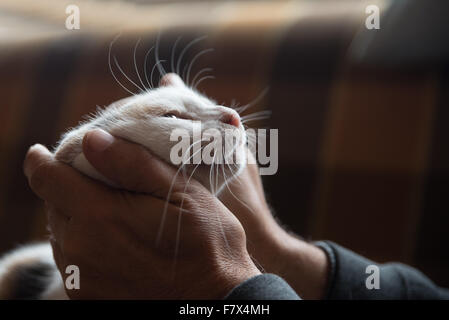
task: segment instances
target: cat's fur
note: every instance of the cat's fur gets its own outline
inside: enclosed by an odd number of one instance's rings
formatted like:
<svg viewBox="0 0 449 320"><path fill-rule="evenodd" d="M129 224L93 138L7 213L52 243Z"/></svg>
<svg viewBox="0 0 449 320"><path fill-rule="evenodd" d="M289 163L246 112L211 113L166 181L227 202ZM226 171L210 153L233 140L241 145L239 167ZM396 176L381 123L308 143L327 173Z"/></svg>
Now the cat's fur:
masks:
<svg viewBox="0 0 449 320"><path fill-rule="evenodd" d="M219 171L214 171L216 182L210 183L210 165L201 165L193 172L194 165L186 165L187 173L194 172L194 177L212 192L218 193L227 181L238 175L245 166L246 155L245 150L246 136L237 111L218 105L213 101L186 86L177 74L166 74L161 80L158 88L115 102L86 121L65 134L54 151L55 159L69 164L89 176L109 184L114 185L95 170L86 159L82 151L82 141L86 132L96 128L100 128L116 136L142 145L164 160L170 163L170 149L178 141L170 141L170 135L173 129L180 128L192 132L192 120L201 121L202 130L213 128L217 129L222 133L227 129L237 130L240 138L235 147L233 154L227 154L234 159L231 165L222 165ZM47 242L22 247L4 256L0 261L0 299L66 299L62 278L54 263L51 247Z"/></svg>

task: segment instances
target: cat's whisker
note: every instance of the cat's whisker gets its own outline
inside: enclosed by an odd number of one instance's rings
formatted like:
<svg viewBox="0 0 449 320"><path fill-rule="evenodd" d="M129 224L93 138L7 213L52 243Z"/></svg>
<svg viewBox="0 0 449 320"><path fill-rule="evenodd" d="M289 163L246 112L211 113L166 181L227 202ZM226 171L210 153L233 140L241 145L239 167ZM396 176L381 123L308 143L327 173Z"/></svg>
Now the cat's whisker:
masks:
<svg viewBox="0 0 449 320"><path fill-rule="evenodd" d="M194 77L191 83L193 83L194 84L200 75L206 72L212 72L213 70L213 68L204 68L202 69L198 72L197 73Z"/></svg>
<svg viewBox="0 0 449 320"><path fill-rule="evenodd" d="M267 93L269 89L267 86L254 100L249 103L238 108L235 110L240 114L244 112L244 111L259 103L264 97Z"/></svg>
<svg viewBox="0 0 449 320"><path fill-rule="evenodd" d="M225 160L229 158L227 157L233 156L235 152L239 146L239 142L238 144L237 142L228 154L225 154L225 151L223 147L223 152L225 155L224 159L225 159L224 165L225 164L226 164L230 170L233 178L234 175L235 177L235 172L233 171L231 166L228 161Z"/></svg>
<svg viewBox="0 0 449 320"><path fill-rule="evenodd" d="M218 172L220 164L218 162L215 167L216 167L216 171L215 188L214 195L216 196L219 190L218 186L219 176L219 170ZM221 160L217 158L217 161L219 161Z"/></svg>
<svg viewBox="0 0 449 320"><path fill-rule="evenodd" d="M263 111L255 112L251 114L246 115L241 117L241 122L244 124L251 121L260 120L266 119L270 117L272 113L270 110L265 110Z"/></svg>
<svg viewBox="0 0 449 320"><path fill-rule="evenodd" d="M229 255L232 255L232 250L229 244L229 242L226 236L226 234L223 227L222 221L216 210L215 212L216 218L219 224L219 227L226 245L227 251ZM217 169L218 171L218 167L217 165ZM223 166L222 168L224 168Z"/></svg>
<svg viewBox="0 0 449 320"><path fill-rule="evenodd" d="M183 75L178 75L183 79L185 79L185 75L188 68L188 65L186 64L183 69L182 74Z"/></svg>
<svg viewBox="0 0 449 320"><path fill-rule="evenodd" d="M240 141L237 141L234 145L230 152L227 155L223 146L222 149L223 147L224 160L225 160L224 163L225 164L227 165L231 173L231 177L236 177L236 175L234 171L233 172L232 167L227 160L229 157L233 156L236 151L239 146L240 148ZM226 180L226 176L224 176L225 181ZM234 166L234 163L233 164Z"/></svg>
<svg viewBox="0 0 449 320"><path fill-rule="evenodd" d="M255 149L257 141L257 139L255 138L251 140L248 140L247 142L249 147L254 147L254 149Z"/></svg>
<svg viewBox="0 0 449 320"><path fill-rule="evenodd" d="M186 167L184 164L182 167L183 169L182 170L183 178L186 179L187 177L187 172Z"/></svg>
<svg viewBox="0 0 449 320"><path fill-rule="evenodd" d="M200 149L195 152L187 159L183 159L183 163L182 164L178 169L174 176L170 186L167 194L167 198L165 203L158 232L156 240L156 246L160 246L159 245L162 235L165 223L166 216L168 208L169 201L174 184L180 172L184 167L188 161L194 157L197 153L202 151L201 147ZM185 151L189 153L190 153L191 148L193 148L197 143L201 143L206 139L202 139L191 144L187 150Z"/></svg>
<svg viewBox="0 0 449 320"><path fill-rule="evenodd" d="M249 122L252 122L258 120L264 120L269 118L269 116L260 116L256 117L248 119L242 120L241 122L245 124Z"/></svg>
<svg viewBox="0 0 449 320"><path fill-rule="evenodd" d="M227 188L231 195L244 206L254 214L256 213L250 208L248 204L247 204L242 200L237 197L232 191L228 182L229 179L227 179L226 174L223 167L223 169L224 181ZM231 167L227 162L228 167L232 174L232 176L235 176L235 174ZM239 177L234 177L234 181L238 181L241 184Z"/></svg>
<svg viewBox="0 0 449 320"><path fill-rule="evenodd" d="M139 38L134 48L133 56L134 60L134 65L137 76L140 82L140 83L144 89L147 89L144 83L143 82L137 67L136 54L138 46L141 40L141 38Z"/></svg>
<svg viewBox="0 0 449 320"><path fill-rule="evenodd" d="M183 37L179 36L175 42L172 48L171 57L171 72L176 72L175 67L175 62L174 64L175 58L176 48L178 43L181 39Z"/></svg>
<svg viewBox="0 0 449 320"><path fill-rule="evenodd" d="M155 70L158 66L161 63L166 61L164 60L158 60L160 61L156 62L152 69L150 76L151 82L152 87L154 87L153 80L153 75Z"/></svg>
<svg viewBox="0 0 449 320"><path fill-rule="evenodd" d="M185 80L187 84L188 86L189 84L190 74L193 66L196 61L197 60L203 55L213 51L215 50L212 48L208 49L205 49L196 54L192 59L189 65L186 77L185 76Z"/></svg>
<svg viewBox="0 0 449 320"><path fill-rule="evenodd" d="M236 175L235 172L229 164L227 164L228 168L230 171L233 178L233 182L235 181L239 183L241 186L242 184L242 182L239 176Z"/></svg>
<svg viewBox="0 0 449 320"><path fill-rule="evenodd" d="M179 56L177 61L176 68L176 72L179 76L180 72L180 67L183 58L188 49L196 43L203 40L207 38L206 34L205 36L200 37L196 38L191 41L184 47Z"/></svg>
<svg viewBox="0 0 449 320"><path fill-rule="evenodd" d="M116 66L125 78L137 88L142 92L146 90L143 89L139 86L131 79L128 77L119 64L114 54L113 57Z"/></svg>
<svg viewBox="0 0 449 320"><path fill-rule="evenodd" d="M214 154L213 159L211 164L209 176L211 193L215 195L216 195L216 191L215 187L216 183L216 180L218 180L218 176L214 176L214 179L212 179L212 173L213 171L215 174L214 166L216 166L217 167L217 171L218 173L218 165L215 165L215 160L217 155L217 153L215 150ZM220 218L217 211L215 211L215 213L216 219L219 224L220 230L223 236L223 238L228 249L228 252L231 252L229 244Z"/></svg>
<svg viewBox="0 0 449 320"><path fill-rule="evenodd" d="M218 219L220 224L220 228L229 253L233 251L231 249L230 247L225 233L222 225L220 217L216 213L217 219ZM245 204L233 194L230 188L228 183L228 179L226 176L226 174L224 168L224 164L222 167L223 179L226 186L232 195L240 202L246 206L246 204ZM229 164L227 164L228 166L229 168ZM232 173L232 170L231 171Z"/></svg>
<svg viewBox="0 0 449 320"><path fill-rule="evenodd" d="M144 63L144 73L146 81L150 89L153 89L153 87L150 83L147 72L147 65L148 57L151 52L154 48L154 46L152 46L147 52L145 56Z"/></svg>
<svg viewBox="0 0 449 320"><path fill-rule="evenodd" d="M242 184L241 180L240 182L240 177L237 175L236 174L232 167L229 163L226 163L231 173L231 175L234 179L234 181L237 181L241 186ZM235 151L239 146L239 144L236 144L234 148L232 150L232 155ZM247 148L246 147L245 152L252 152ZM247 144L248 142L248 136L247 138ZM247 160L246 159L245 157L245 163ZM255 138L252 139L255 140Z"/></svg>
<svg viewBox="0 0 449 320"><path fill-rule="evenodd" d="M242 120L249 119L256 116L264 115L271 116L272 112L269 110L265 110L263 111L255 112L251 114L246 115L241 117Z"/></svg>
<svg viewBox="0 0 449 320"><path fill-rule="evenodd" d="M260 116L258 117L253 117L255 118L241 120L241 123L245 125L246 125L250 122L258 120L263 120L271 118L268 116ZM258 128L252 127L250 127L254 130L259 129L267 129L259 126L256 127Z"/></svg>
<svg viewBox="0 0 449 320"><path fill-rule="evenodd" d="M225 184L229 192L233 197L254 214L256 214L255 213L251 207L242 200L237 197L232 191L230 187L228 181L227 183L227 179L223 179L225 180ZM223 170L223 174L225 175L224 168Z"/></svg>
<svg viewBox="0 0 449 320"><path fill-rule="evenodd" d="M136 94L123 85L118 79L113 70L111 62L111 54L113 45L118 38L119 38L121 34L118 34L111 42L109 46L108 57L108 63L109 69L113 77L118 84L126 91L132 95L135 96Z"/></svg>
<svg viewBox="0 0 449 320"><path fill-rule="evenodd" d="M214 151L214 155L210 166L210 173L209 171L210 179L210 189L212 194L215 195L215 178L216 180L215 174L215 170L214 168L215 164L215 160L216 154Z"/></svg>
<svg viewBox="0 0 449 320"><path fill-rule="evenodd" d="M175 245L174 259L173 268L174 273L176 269L177 258L179 249L180 236L181 230L181 224L183 209L184 197L183 195L180 205L180 210L179 208L177 227ZM187 180L185 185L183 194L185 195L189 184L191 179L193 176L196 170L200 165L201 163L195 166Z"/></svg>
<svg viewBox="0 0 449 320"><path fill-rule="evenodd" d="M156 40L155 55L155 62L161 77L163 77L166 73L165 69L163 67L162 63L159 63L160 61L165 62L165 60L160 60L159 57L159 52L160 38L161 34L159 33Z"/></svg>
<svg viewBox="0 0 449 320"><path fill-rule="evenodd" d="M211 193L214 194L213 189L213 181L212 176L214 161L213 161L212 161L209 174L209 182ZM214 158L213 160L215 159L215 155L214 153Z"/></svg>
<svg viewBox="0 0 449 320"><path fill-rule="evenodd" d="M198 151L193 154L193 155L186 159L183 159L183 161L181 165L176 172L170 185L170 187L167 194L167 199L165 203L164 210L162 214L161 223L159 227L158 235L157 237L156 244L157 246L162 235L162 230L164 226L165 222L165 217L167 213L168 204L175 181L182 169L183 171L188 161L194 157L197 152L202 150L198 150ZM190 153L191 148L198 143L203 142L201 141L197 141L193 143L192 143L186 151Z"/></svg>
<svg viewBox="0 0 449 320"><path fill-rule="evenodd" d="M239 106L236 100L234 98L233 100L232 98L231 103L229 107L233 109L236 109L237 110Z"/></svg>
<svg viewBox="0 0 449 320"><path fill-rule="evenodd" d="M197 89L198 85L203 81L207 79L215 79L215 76L213 76L207 75L209 76L204 76L197 81L197 83L195 83L192 87L192 88Z"/></svg>

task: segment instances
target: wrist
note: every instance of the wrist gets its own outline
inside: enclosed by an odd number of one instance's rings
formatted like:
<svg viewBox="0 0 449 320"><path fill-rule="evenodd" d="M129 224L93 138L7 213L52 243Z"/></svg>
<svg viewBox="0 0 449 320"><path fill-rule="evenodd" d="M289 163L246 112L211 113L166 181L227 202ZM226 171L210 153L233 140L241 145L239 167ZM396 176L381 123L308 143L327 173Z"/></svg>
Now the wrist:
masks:
<svg viewBox="0 0 449 320"><path fill-rule="evenodd" d="M248 255L248 261L242 263L238 265L232 264L223 265L223 270L219 273L218 282L215 287L220 288L216 296L219 299L226 297L232 290L244 282L256 276L261 274L260 270L255 266L253 262Z"/></svg>
<svg viewBox="0 0 449 320"><path fill-rule="evenodd" d="M323 250L316 246L299 239L279 227L282 230L273 231L269 245L262 246L261 250L264 250L263 254L259 254L256 259L261 265L265 272L273 273L278 275L285 279L289 284L298 294L302 299L320 299L324 297L326 287L328 278L328 259Z"/></svg>
<svg viewBox="0 0 449 320"><path fill-rule="evenodd" d="M235 211L244 226L247 237L247 248L256 264L261 267L263 272L276 274L285 279L296 292L304 299L320 299L324 297L328 274L328 264L327 257L323 250L296 237L290 234L286 231L276 222L266 204L262 203L257 205L253 204L254 212L247 212L245 214Z"/></svg>
<svg viewBox="0 0 449 320"><path fill-rule="evenodd" d="M283 264L279 272L303 299L321 299L324 297L328 279L328 268L329 263L326 255L323 250L314 245L291 236L290 240L287 245L283 248Z"/></svg>

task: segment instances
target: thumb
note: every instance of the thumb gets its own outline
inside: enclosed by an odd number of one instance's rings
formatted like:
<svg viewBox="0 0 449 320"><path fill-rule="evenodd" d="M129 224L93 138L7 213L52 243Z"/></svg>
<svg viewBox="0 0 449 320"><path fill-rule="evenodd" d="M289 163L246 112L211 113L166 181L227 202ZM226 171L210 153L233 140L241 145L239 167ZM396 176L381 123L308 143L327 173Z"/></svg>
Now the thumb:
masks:
<svg viewBox="0 0 449 320"><path fill-rule="evenodd" d="M96 129L85 134L83 141L83 153L92 166L100 173L107 178L115 183L121 188L131 191L152 194L158 197L165 198L173 182L172 192L176 192L184 184L182 174L176 174L177 169L152 154L146 149L140 145L113 136L107 132L101 129Z"/></svg>

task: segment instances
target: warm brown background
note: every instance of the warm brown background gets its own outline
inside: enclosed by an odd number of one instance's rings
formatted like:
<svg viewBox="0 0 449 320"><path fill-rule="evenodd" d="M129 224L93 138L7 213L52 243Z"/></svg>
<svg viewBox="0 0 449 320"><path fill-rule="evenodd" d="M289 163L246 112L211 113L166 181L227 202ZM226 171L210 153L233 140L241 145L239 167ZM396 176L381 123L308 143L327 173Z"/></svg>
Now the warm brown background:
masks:
<svg viewBox="0 0 449 320"><path fill-rule="evenodd" d="M41 203L31 192L22 173L21 166L27 148L36 141L51 147L66 128L76 125L81 116L128 94L114 82L108 69L107 58L109 44L119 31L124 32L113 48L123 69L134 78L132 51L138 39L142 38L137 57L142 72L145 51L154 44L159 27L164 29L161 38L161 58L169 58L171 48L178 36L182 35L179 49L197 36L208 35L207 39L187 52L185 63L202 49L213 47L215 51L202 56L194 70L212 66L216 79L201 83L200 89L218 101L230 104L234 99L242 104L249 102L269 85L270 91L253 111L265 108L273 111L272 117L265 125L279 129L279 172L264 179L268 197L278 217L291 229L309 239L329 239L378 261L398 260L418 267L439 284L449 286L449 214L449 108L449 71L446 64L425 61L405 66L355 63L346 55L351 41L364 22L364 7L360 1L340 1L331 5L319 1L239 2L195 3L195 9L183 2L173 6L158 5L148 6L79 1L83 18L81 31L64 30L64 1L42 1L38 6L31 3L5 0L0 5L3 26L0 41L0 253L33 239L43 239L45 235L45 217ZM387 0L378 3L387 6Z"/></svg>

